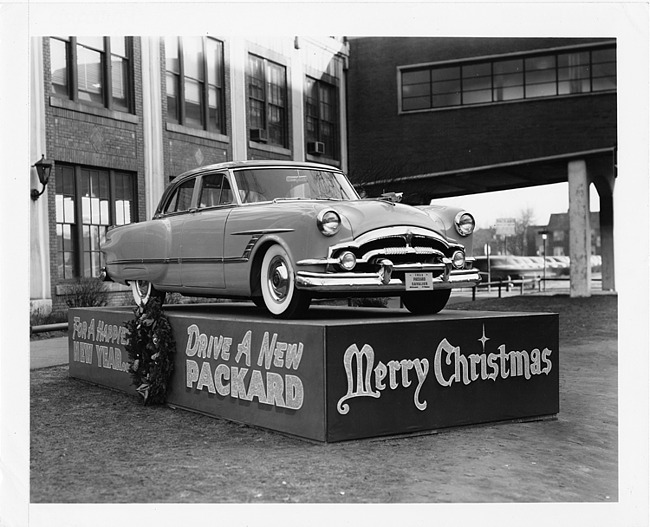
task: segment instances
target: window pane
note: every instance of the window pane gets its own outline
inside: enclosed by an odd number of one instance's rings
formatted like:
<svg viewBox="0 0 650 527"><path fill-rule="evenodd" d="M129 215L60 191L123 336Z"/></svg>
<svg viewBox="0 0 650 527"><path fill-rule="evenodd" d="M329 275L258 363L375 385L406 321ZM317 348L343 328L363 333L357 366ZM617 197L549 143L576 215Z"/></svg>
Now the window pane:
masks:
<svg viewBox="0 0 650 527"><path fill-rule="evenodd" d="M432 89L432 103L433 107L440 107L460 104L460 67L436 69L431 72L432 76L431 91Z"/></svg>
<svg viewBox="0 0 650 527"><path fill-rule="evenodd" d="M55 199L55 210L56 208L55 217L55 221L58 223L64 223L64 213L63 206L64 202L64 198L61 194L56 194Z"/></svg>
<svg viewBox="0 0 650 527"><path fill-rule="evenodd" d="M178 38L174 37L165 37L165 58L166 70L170 72L176 73L180 73L179 63L178 42Z"/></svg>
<svg viewBox="0 0 650 527"><path fill-rule="evenodd" d="M509 87L505 86L503 87L496 87L493 92L494 100L497 101L503 101L510 100L523 99L523 86L517 86Z"/></svg>
<svg viewBox="0 0 650 527"><path fill-rule="evenodd" d="M514 60L494 62L493 67L494 74L493 99L499 101L519 99L523 98L523 61L519 59Z"/></svg>
<svg viewBox="0 0 650 527"><path fill-rule="evenodd" d="M555 56L544 56L540 57L527 58L525 62L526 74L526 98L532 97L551 96L556 95L556 81Z"/></svg>
<svg viewBox="0 0 650 527"><path fill-rule="evenodd" d="M118 55L126 59L126 41L125 37L110 37L111 49L111 54Z"/></svg>
<svg viewBox="0 0 650 527"><path fill-rule="evenodd" d="M185 125L193 127L202 128L202 121L203 109L201 93L201 85L196 81L185 79L184 88L185 86Z"/></svg>
<svg viewBox="0 0 650 527"><path fill-rule="evenodd" d="M77 37L77 43L97 50L104 51L104 41L103 37Z"/></svg>
<svg viewBox="0 0 650 527"><path fill-rule="evenodd" d="M128 110L127 90L128 68L128 63L126 60L113 56L111 65L112 69L112 95L113 107L116 109Z"/></svg>
<svg viewBox="0 0 650 527"><path fill-rule="evenodd" d="M102 88L102 57L101 53L79 46L77 47L78 86L78 95L80 100L99 104L103 104Z"/></svg>
<svg viewBox="0 0 650 527"><path fill-rule="evenodd" d="M515 60L499 61L494 62L494 74L505 74L518 73L523 72L523 63L521 59L513 59Z"/></svg>
<svg viewBox="0 0 650 527"><path fill-rule="evenodd" d="M463 104L472 104L492 101L491 63L482 64L466 66L462 67L463 83Z"/></svg>
<svg viewBox="0 0 650 527"><path fill-rule="evenodd" d="M179 123L178 112L178 76L171 73L167 73L166 78L167 100L167 112L169 121L175 123Z"/></svg>
<svg viewBox="0 0 650 527"><path fill-rule="evenodd" d="M183 64L185 77L190 77L194 79L202 81L204 79L203 68L203 43L201 37L197 38L183 38L182 42L183 46Z"/></svg>
<svg viewBox="0 0 650 527"><path fill-rule="evenodd" d="M445 80L458 79L460 76L460 67L456 66L457 67L444 68L440 68L432 70L431 75L432 82L440 81Z"/></svg>
<svg viewBox="0 0 650 527"><path fill-rule="evenodd" d="M441 107L459 105L460 103L460 93L458 92L456 93L450 93L439 95L434 95L432 98L432 107Z"/></svg>
<svg viewBox="0 0 650 527"><path fill-rule="evenodd" d="M74 201L72 197L64 196L63 201L63 222L68 223L76 223L75 216L75 212Z"/></svg>
<svg viewBox="0 0 650 527"><path fill-rule="evenodd" d="M249 73L248 83L249 97L262 100L264 99L264 91L265 87L264 78L264 65L262 59L253 55L249 55L249 61L248 65Z"/></svg>
<svg viewBox="0 0 650 527"><path fill-rule="evenodd" d="M50 39L50 61L52 84L52 92L61 95L69 96L68 83L67 54L67 43L56 39Z"/></svg>
<svg viewBox="0 0 650 527"><path fill-rule="evenodd" d="M430 80L430 70L420 70L418 71L410 71L402 73L402 85L424 84L428 84Z"/></svg>
<svg viewBox="0 0 650 527"><path fill-rule="evenodd" d="M177 189L167 205L165 209L166 213L176 212L188 210L190 208L192 195L194 190L195 178L185 182Z"/></svg>
<svg viewBox="0 0 650 527"><path fill-rule="evenodd" d="M199 201L199 207L212 207L220 204L221 195L224 176L221 174L210 174L202 178L202 186Z"/></svg>
<svg viewBox="0 0 650 527"><path fill-rule="evenodd" d="M583 93L590 91L590 77L589 52L580 52L578 53L566 53L558 55L558 94Z"/></svg>
<svg viewBox="0 0 650 527"><path fill-rule="evenodd" d="M413 110L426 109L431 107L431 101L429 96L425 97L421 97L405 98L402 104L402 109L405 111Z"/></svg>
<svg viewBox="0 0 650 527"><path fill-rule="evenodd" d="M210 84L221 87L223 84L223 47L221 42L211 39L207 39L207 64L208 80Z"/></svg>
<svg viewBox="0 0 650 527"><path fill-rule="evenodd" d="M208 86L209 124L209 130L221 132L223 130L221 104L222 91L213 86Z"/></svg>
<svg viewBox="0 0 650 527"><path fill-rule="evenodd" d="M432 86L428 83L424 84L417 84L404 86L402 92L403 98L418 97L428 97Z"/></svg>
<svg viewBox="0 0 650 527"><path fill-rule="evenodd" d="M100 218L98 223L102 225L110 225L109 206L109 200L105 199L102 199L99 204L100 209L99 214L100 214Z"/></svg>
<svg viewBox="0 0 650 527"><path fill-rule="evenodd" d="M598 50L592 52L592 87L593 91L611 90L616 89L616 61L615 50L610 49Z"/></svg>
<svg viewBox="0 0 650 527"><path fill-rule="evenodd" d="M264 110L264 105L262 102L254 100L250 102L250 114L251 128L256 129L265 129Z"/></svg>

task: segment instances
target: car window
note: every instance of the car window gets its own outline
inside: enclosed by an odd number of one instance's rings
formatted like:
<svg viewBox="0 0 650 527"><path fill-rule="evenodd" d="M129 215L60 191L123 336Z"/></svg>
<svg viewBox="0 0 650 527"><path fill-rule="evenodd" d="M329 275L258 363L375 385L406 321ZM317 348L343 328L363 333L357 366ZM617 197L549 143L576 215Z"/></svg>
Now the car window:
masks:
<svg viewBox="0 0 650 527"><path fill-rule="evenodd" d="M168 214L169 213L186 211L190 208L191 204L195 181L194 177L184 182L178 187L177 187L164 210L164 213Z"/></svg>
<svg viewBox="0 0 650 527"><path fill-rule="evenodd" d="M357 195L353 188L344 176L338 172L303 168L267 168L263 169L254 169L240 170L235 173L236 182L243 202L248 203L278 199L322 199L343 200L358 199Z"/></svg>
<svg viewBox="0 0 650 527"><path fill-rule="evenodd" d="M202 186L199 201L199 207L201 208L218 206L219 205L231 204L233 200L233 196L229 181L223 174L210 174L202 177Z"/></svg>

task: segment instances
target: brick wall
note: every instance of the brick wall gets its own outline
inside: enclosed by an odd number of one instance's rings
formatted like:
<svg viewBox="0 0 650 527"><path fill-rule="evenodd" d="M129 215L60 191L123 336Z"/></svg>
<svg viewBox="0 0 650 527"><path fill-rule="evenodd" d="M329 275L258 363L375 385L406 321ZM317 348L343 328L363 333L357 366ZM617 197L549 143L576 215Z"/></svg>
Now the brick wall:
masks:
<svg viewBox="0 0 650 527"><path fill-rule="evenodd" d="M224 77L225 121L226 130L223 136L189 128L185 128L168 123L167 100L164 95L162 99L163 147L165 183L169 183L170 179L192 169L211 164L224 162L232 160L232 148L226 137L231 137L232 124L231 116L230 69L228 60L227 43L224 43L224 59L225 73ZM160 63L161 93L166 94L165 50L164 39L160 40Z"/></svg>
<svg viewBox="0 0 650 527"><path fill-rule="evenodd" d="M128 114L87 106L51 95L50 50L49 39L44 38L44 85L47 156L55 161L47 193L49 226L51 292L53 311L65 308L65 283L59 276L56 259L57 242L56 235L56 216L55 193L57 172L56 163L68 163L106 169L124 170L134 173L137 179L137 199L138 219L143 220L145 215L144 144L142 118L143 105L141 51L140 38L133 38L133 70L134 74L132 90L134 113ZM113 302L122 303L124 291L114 291L110 293Z"/></svg>
<svg viewBox="0 0 650 527"><path fill-rule="evenodd" d="M398 67L403 66L558 47L577 43L575 39L520 39L376 38L351 39L350 66L348 77L349 154L350 173L372 166L396 166L407 175L439 172L525 160L574 152L613 147L616 143L616 94L609 93L520 101L477 107L462 107L402 115L398 115ZM579 39L581 45L598 39Z"/></svg>

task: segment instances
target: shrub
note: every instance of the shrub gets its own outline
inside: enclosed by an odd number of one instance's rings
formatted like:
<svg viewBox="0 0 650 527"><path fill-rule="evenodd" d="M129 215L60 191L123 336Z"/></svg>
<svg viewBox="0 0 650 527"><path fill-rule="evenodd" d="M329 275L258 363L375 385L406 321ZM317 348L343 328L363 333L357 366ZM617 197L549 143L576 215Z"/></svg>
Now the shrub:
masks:
<svg viewBox="0 0 650 527"><path fill-rule="evenodd" d="M363 297L361 298L352 298L352 305L355 307L365 307L388 308L388 297Z"/></svg>
<svg viewBox="0 0 650 527"><path fill-rule="evenodd" d="M69 284L68 289L65 295L65 303L69 308L84 307L97 307L106 306L108 299L108 293L104 282L97 278L87 277L82 277L73 283Z"/></svg>

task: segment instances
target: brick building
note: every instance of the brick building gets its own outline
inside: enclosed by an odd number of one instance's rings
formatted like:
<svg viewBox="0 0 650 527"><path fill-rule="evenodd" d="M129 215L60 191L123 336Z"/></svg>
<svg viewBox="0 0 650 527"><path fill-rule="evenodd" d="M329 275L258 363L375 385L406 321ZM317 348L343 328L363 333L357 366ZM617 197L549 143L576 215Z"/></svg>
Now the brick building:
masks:
<svg viewBox="0 0 650 527"><path fill-rule="evenodd" d="M430 199L534 186L568 181L572 263L571 292L573 296L589 296L591 243L589 207L589 186L594 183L600 196L600 227L603 259L603 289L614 289L613 201L617 139L616 40L598 38L350 38L350 66L348 78L349 138L349 173L353 183L362 186L370 196L385 191L403 191L407 202L428 203Z"/></svg>
<svg viewBox="0 0 650 527"><path fill-rule="evenodd" d="M570 222L568 213L555 213L550 215L548 225L540 226L529 226L526 233L528 240L528 255L539 255L543 254L544 243L542 234L543 230L547 234L546 247L546 253L550 256L570 256ZM591 227L591 255L601 255L601 245L599 212L590 212L589 222Z"/></svg>
<svg viewBox="0 0 650 527"><path fill-rule="evenodd" d="M43 156L55 163L45 192L30 204L30 308L47 310L63 306L66 293L78 277L98 276L102 265L99 243L108 226L149 219L168 181L180 173L207 164L240 159L285 159L318 161L346 168L346 119L344 71L347 67L348 46L341 38L265 38L39 37L31 39L31 72L30 155L35 162ZM110 283L112 297L129 294L126 287ZM32 188L42 189L32 167Z"/></svg>
<svg viewBox="0 0 650 527"><path fill-rule="evenodd" d="M593 182L600 195L599 225L603 258L603 288L614 289L613 196L616 157L616 40L592 38L281 38L38 37L31 39L30 156L36 162L43 154L55 164L44 194L30 207L30 294L32 309L58 307L76 277L97 276L102 265L98 242L109 225L149 219L168 181L188 169L216 162L249 159L287 159L325 162L347 170L353 182L372 196L384 190L404 191L408 203L428 203L430 199L569 181L572 270L572 295L588 296L591 237L588 188ZM109 284L114 296L128 293L124 286ZM35 168L31 169L32 188L40 189Z"/></svg>

